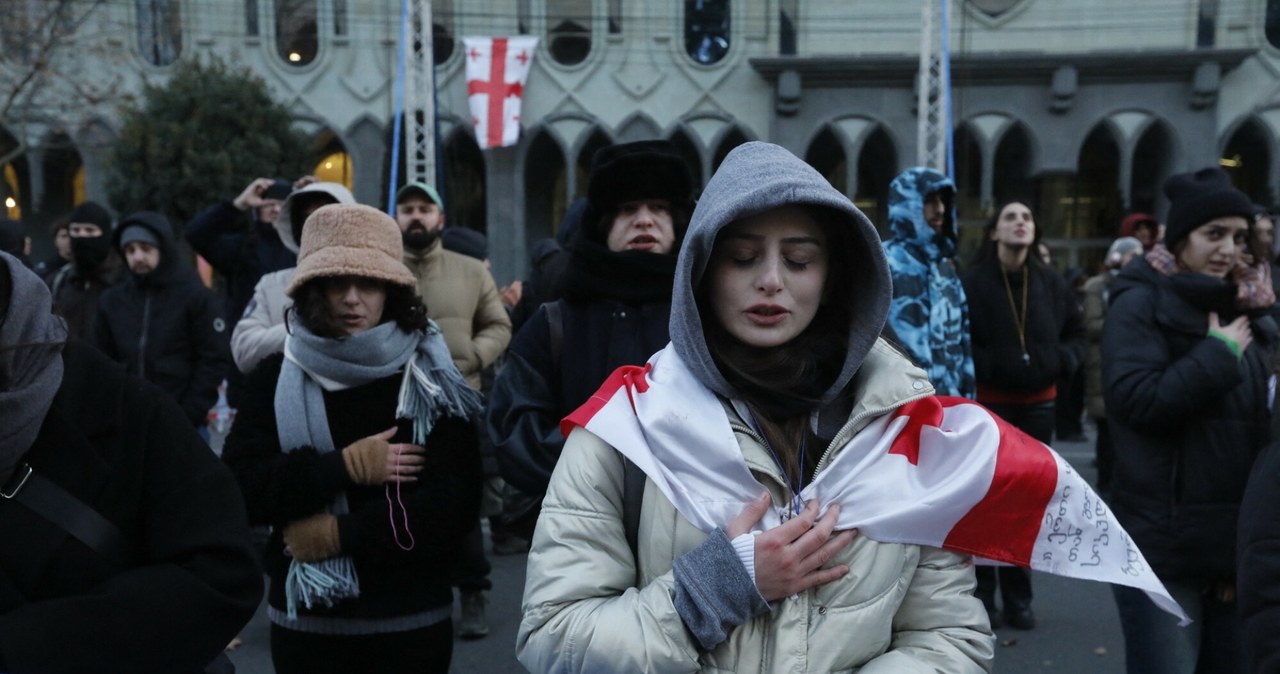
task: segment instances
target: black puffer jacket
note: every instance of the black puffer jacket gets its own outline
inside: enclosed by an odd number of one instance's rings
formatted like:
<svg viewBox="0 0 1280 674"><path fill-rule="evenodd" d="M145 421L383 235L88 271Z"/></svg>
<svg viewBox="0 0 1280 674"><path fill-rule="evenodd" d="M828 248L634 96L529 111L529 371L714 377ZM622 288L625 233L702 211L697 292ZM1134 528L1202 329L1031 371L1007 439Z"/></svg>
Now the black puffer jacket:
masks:
<svg viewBox="0 0 1280 674"><path fill-rule="evenodd" d="M565 441L559 430L560 420L586 402L612 372L622 365L641 365L670 341L668 329L676 256L638 251L609 251L599 228L579 228L568 246L568 258L559 283L564 297L553 304L559 315L558 322L545 304L525 323L509 345L506 362L490 394L485 423L494 445L502 478L528 499L542 498ZM576 228L582 224L565 221Z"/></svg>
<svg viewBox="0 0 1280 674"><path fill-rule="evenodd" d="M1166 277L1141 258L1126 266L1111 287L1112 302L1102 336L1103 390L1116 457L1112 503L1115 513L1161 578L1227 580L1235 576L1236 528L1240 502L1256 455L1269 441L1266 354L1275 340L1275 323L1263 315L1252 322L1254 341L1239 359L1223 341L1207 336L1208 306L1219 307L1223 324L1233 319L1233 286L1216 289L1217 301L1207 306L1195 289L1214 288L1214 280L1197 273Z"/></svg>
<svg viewBox="0 0 1280 674"><path fill-rule="evenodd" d="M1242 502L1239 532L1239 562L1238 591L1245 640L1251 672L1280 672L1280 444L1272 444L1257 461Z"/></svg>
<svg viewBox="0 0 1280 674"><path fill-rule="evenodd" d="M15 501L0 498L0 672L49 674L80 672L178 673L201 671L252 616L261 599L262 579L250 539L241 497L234 480L184 420L174 403L155 387L131 376L86 344L72 340L64 348L65 377L36 440L24 458L31 466L116 525L131 548L133 564L123 569Z"/></svg>
<svg viewBox="0 0 1280 674"><path fill-rule="evenodd" d="M999 260L993 255L977 263L961 276L969 306L974 366L981 401L983 389L994 389L1007 394L1030 394L1045 390L1061 378L1070 376L1082 364L1086 345L1086 335L1079 307L1062 277L1050 267L1028 260L1026 265L1027 271L1025 338L1028 361L1024 361L1013 304L1021 316L1023 301L1023 275L1019 272L1008 273L1009 287L1005 286Z"/></svg>
<svg viewBox="0 0 1280 674"><path fill-rule="evenodd" d="M176 400L194 426L205 425L207 412L217 399L217 388L231 366L229 343L230 330L224 317L221 301L213 291L205 287L182 256L169 223L157 213L142 212L123 220L113 234L117 250L122 231L134 225L141 225L151 231L160 242L160 264L153 272L141 276L128 272L122 282L105 291L99 299L99 313L96 323L96 344L105 354L124 365L129 372L153 382Z"/></svg>
<svg viewBox="0 0 1280 674"><path fill-rule="evenodd" d="M284 555L281 531L286 524L323 512L339 493L346 493L350 512L337 518L342 553L351 556L360 580L361 595L328 608L300 609L298 613L353 620L400 617L451 604L452 596L449 571L464 538L474 526L480 509L481 469L474 428L468 420L441 417L426 440L426 464L417 482L402 484L398 498L403 502L414 545L408 552L400 547L391 528L385 487L357 486L347 473L340 449L356 441L396 426L400 429L391 442L411 442L411 422L394 418L402 377L401 373L345 390L323 392L325 407L335 451L321 454L311 447L281 452L273 400L284 356L278 354L263 361L248 377L242 404L222 456L241 483L251 523L275 525L264 566L272 580L268 603L277 610L286 610L283 587L291 559ZM403 544L409 541L402 527L398 535Z"/></svg>

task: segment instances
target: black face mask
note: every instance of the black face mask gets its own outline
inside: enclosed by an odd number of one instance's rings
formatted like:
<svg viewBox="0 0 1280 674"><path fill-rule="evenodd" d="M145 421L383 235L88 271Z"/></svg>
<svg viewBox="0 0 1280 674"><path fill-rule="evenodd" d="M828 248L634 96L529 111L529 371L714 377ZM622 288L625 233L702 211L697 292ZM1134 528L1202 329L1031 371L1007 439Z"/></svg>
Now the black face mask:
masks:
<svg viewBox="0 0 1280 674"><path fill-rule="evenodd" d="M406 248L418 251L424 250L432 246L440 236L440 231L429 232L422 229L410 229L402 232L402 237L403 243Z"/></svg>
<svg viewBox="0 0 1280 674"><path fill-rule="evenodd" d="M87 272L91 272L97 269L106 259L110 252L111 246L110 238L105 234L95 237L71 237L71 243L72 257L78 269Z"/></svg>

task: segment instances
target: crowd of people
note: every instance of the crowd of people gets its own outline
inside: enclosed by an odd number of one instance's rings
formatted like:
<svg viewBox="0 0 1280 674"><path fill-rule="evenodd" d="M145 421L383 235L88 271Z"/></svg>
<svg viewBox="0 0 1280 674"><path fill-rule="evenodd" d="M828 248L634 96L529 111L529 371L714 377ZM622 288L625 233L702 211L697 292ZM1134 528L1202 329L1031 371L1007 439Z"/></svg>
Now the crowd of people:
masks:
<svg viewBox="0 0 1280 674"><path fill-rule="evenodd" d="M1215 167L1168 178L1166 216L1127 215L1096 274L1063 275L1048 263L1035 213L1025 200L995 207L972 260L961 260L955 183L931 168L908 168L890 183L886 236L842 193L784 148L754 141L732 151L701 192L678 150L663 140L611 145L593 156L586 197L570 205L556 237L531 244L530 277L502 288L494 282L483 233L446 223L445 202L432 184L400 186L392 215L359 203L341 183L259 178L178 228L157 212L114 215L87 201L48 229L57 255L34 265L21 226L0 225L0 529L22 545L0 546L0 671L226 671L225 649L265 595L276 672L448 672L455 638L486 638L491 597L489 553L529 555L516 657L532 671L989 671L995 656L993 628L1036 629L1031 572L1021 564L988 565L961 545L929 545L848 527L857 499L813 498L896 415L926 399L973 402L1027 444L1078 438L1084 414L1096 428L1097 489L1160 582L1192 621L1188 626L1137 588L1112 585L1130 673L1280 672L1280 451L1269 450L1280 360L1277 255L1272 219ZM629 391L636 437L599 432L615 391ZM235 418L217 456L209 447L208 417L223 385ZM718 503L709 517L696 499L736 479L761 487L757 497ZM214 291L197 275L188 247L218 273ZM669 424L641 410L664 405ZM75 638L84 651L56 646Z"/></svg>

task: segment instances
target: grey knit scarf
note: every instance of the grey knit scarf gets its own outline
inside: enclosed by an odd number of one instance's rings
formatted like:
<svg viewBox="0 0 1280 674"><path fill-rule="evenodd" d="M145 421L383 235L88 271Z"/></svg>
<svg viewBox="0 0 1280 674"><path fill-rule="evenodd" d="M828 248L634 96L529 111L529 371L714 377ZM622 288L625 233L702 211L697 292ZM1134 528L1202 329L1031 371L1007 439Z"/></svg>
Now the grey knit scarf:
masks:
<svg viewBox="0 0 1280 674"><path fill-rule="evenodd" d="M0 253L0 274L7 276L9 297L0 299L0 308L7 302L8 308L0 314L0 437L0 469L7 469L15 465L30 448L38 433L63 378L63 363L61 351L67 337L67 330L62 319L52 314L50 293L44 283L11 255Z"/></svg>
<svg viewBox="0 0 1280 674"><path fill-rule="evenodd" d="M339 339L319 337L298 322L290 321L291 334L286 340L284 362L277 385L274 402L280 443L285 453L307 445L322 453L335 451L324 404L323 391L353 388L404 371L395 417L413 420L413 442L422 445L441 415L468 418L481 409L481 396L466 383L454 364L438 327L432 322L425 331L407 332L391 321L367 331ZM349 556L344 555L313 563L292 562L285 586L288 616L295 619L299 599L309 608L318 602L330 606L338 600L359 595L359 582ZM333 515L349 512L344 493L329 506Z"/></svg>

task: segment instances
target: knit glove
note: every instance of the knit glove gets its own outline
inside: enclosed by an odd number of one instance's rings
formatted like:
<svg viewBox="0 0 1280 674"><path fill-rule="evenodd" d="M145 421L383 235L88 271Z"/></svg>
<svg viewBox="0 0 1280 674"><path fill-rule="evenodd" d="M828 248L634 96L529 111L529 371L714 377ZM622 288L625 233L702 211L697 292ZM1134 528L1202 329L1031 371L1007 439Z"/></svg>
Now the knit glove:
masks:
<svg viewBox="0 0 1280 674"><path fill-rule="evenodd" d="M319 514L288 524L283 531L283 538L287 551L297 560L303 562L315 562L335 556L340 552L339 528L336 517L330 514Z"/></svg>
<svg viewBox="0 0 1280 674"><path fill-rule="evenodd" d="M370 436L359 440L342 449L342 455L348 474L355 483L370 486L382 485L387 479L387 460L390 449L387 440L379 436Z"/></svg>

